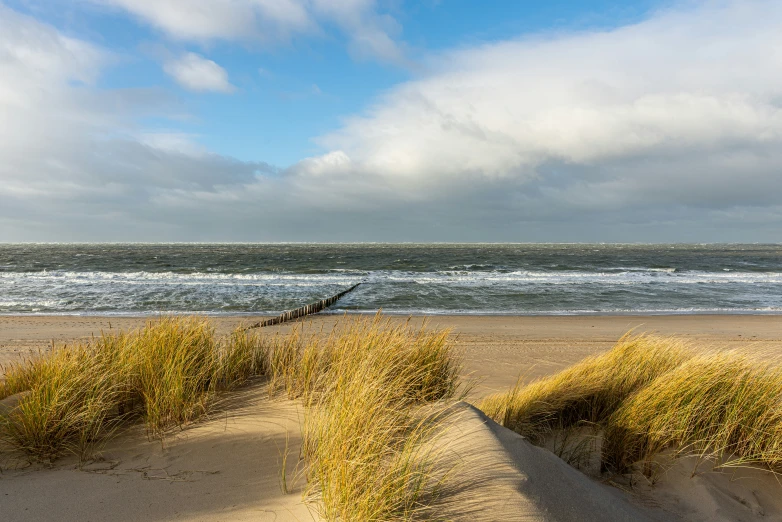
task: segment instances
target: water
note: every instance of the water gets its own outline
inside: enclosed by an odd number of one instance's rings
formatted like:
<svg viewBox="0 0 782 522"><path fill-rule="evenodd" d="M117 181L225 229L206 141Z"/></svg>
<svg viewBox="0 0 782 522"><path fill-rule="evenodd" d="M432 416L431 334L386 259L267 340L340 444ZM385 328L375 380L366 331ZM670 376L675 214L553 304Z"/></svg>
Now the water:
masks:
<svg viewBox="0 0 782 522"><path fill-rule="evenodd" d="M160 244L24 245L0 245L0 314L142 314L164 312L194 312L214 314L275 313L327 297L361 281L367 282L331 309L336 312L370 312L381 308L389 313L528 314L645 313L782 313L782 245L601 245L481 244L468 245L360 244L332 245L298 244Z"/></svg>

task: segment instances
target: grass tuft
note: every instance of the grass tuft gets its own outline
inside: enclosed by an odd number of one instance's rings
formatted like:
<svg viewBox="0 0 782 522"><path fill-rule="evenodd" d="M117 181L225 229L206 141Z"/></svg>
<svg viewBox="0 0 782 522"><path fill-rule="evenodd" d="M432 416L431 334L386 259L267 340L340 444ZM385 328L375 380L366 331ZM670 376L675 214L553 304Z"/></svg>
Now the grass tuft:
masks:
<svg viewBox="0 0 782 522"><path fill-rule="evenodd" d="M719 354L695 357L655 380L625 401L610 418L607 427L604 446L604 459L618 469L623 469L638 461L647 461L663 450L670 448L720 459L729 455L731 465L748 464L763 464L778 469L782 463L782 370L777 363L772 363L732 351Z"/></svg>
<svg viewBox="0 0 782 522"><path fill-rule="evenodd" d="M425 516L441 488L443 472L437 468L440 449L430 442L441 433L447 416L442 414L450 400L458 394L461 363L446 332L432 332L406 324L395 326L377 316L371 319L356 319L342 322L328 335L305 336L299 329L273 340L269 349L270 381L278 392L284 391L290 398L300 398L306 406L303 452L307 465L309 497L320 501L322 517L328 520L411 520Z"/></svg>
<svg viewBox="0 0 782 522"><path fill-rule="evenodd" d="M105 374L89 350L82 346L68 349L57 349L47 356L36 358L28 368L21 367L11 372L4 388L4 395L22 393L21 397L16 407L0 419L0 432L4 438L20 449L42 460L51 460L66 451L82 455L105 434L111 430L114 405L119 397L119 391L110 375Z"/></svg>
<svg viewBox="0 0 782 522"><path fill-rule="evenodd" d="M427 444L441 431L443 420L433 420L433 415L443 409L429 407L429 403L451 399L456 394L460 362L447 338L447 333L413 329L406 325L394 327L377 319L354 321L343 331L327 339L319 351L323 358L313 364L321 369L304 398L311 406L312 414L305 424L305 455L308 459L313 491L321 499L326 520L409 520L423 515L437 496L440 484L435 478L438 453L435 445Z"/></svg>
<svg viewBox="0 0 782 522"><path fill-rule="evenodd" d="M103 335L86 344L54 349L5 368L5 380L0 388L0 398L21 393L17 406L0 418L0 437L37 459L51 460L65 453L83 454L93 444L110 433L118 424L134 414L141 416L151 437L163 437L168 429L194 420L206 412L210 399L216 390L232 388L268 368L265 349L260 338L237 332L224 343L218 343L208 322L200 318L164 318L134 332Z"/></svg>
<svg viewBox="0 0 782 522"><path fill-rule="evenodd" d="M532 383L524 387L518 385L509 392L488 396L479 407L490 416L505 426L538 443L553 429L564 429L583 422L598 424L604 422L627 397L656 378L681 364L693 356L692 351L683 343L674 339L645 336L624 336L611 351L588 358L559 373Z"/></svg>
<svg viewBox="0 0 782 522"><path fill-rule="evenodd" d="M712 352L696 349L676 339L645 336L629 337L625 336L611 351L585 360L551 377L486 398L480 406L490 417L541 445L553 432L585 425L598 427L603 433L602 460L604 467L622 472L641 462L647 472L651 460L662 451L672 449L679 454L694 454L736 464L761 464L778 468L782 463L782 370L778 363L769 363L736 351Z"/></svg>
<svg viewBox="0 0 782 522"><path fill-rule="evenodd" d="M135 332L104 335L86 344L60 348L5 368L6 378L0 386L1 397L20 393L18 405L0 419L0 437L37 459L50 460L70 451L81 455L126 419L142 418L151 437L163 437L168 430L194 420L207 411L215 392L236 387L254 376L266 375L271 395L284 393L288 398L301 400L305 407L303 452L308 480L307 496L318 501L325 520L364 521L432 519L432 506L449 474L437 459L444 450L433 443L443 431L453 399L463 390L459 384L461 361L446 333L406 325L395 325L379 316L341 321L330 334L307 335L298 326L288 333L265 338L239 329L226 339L216 340L212 326L201 318L165 318Z"/></svg>

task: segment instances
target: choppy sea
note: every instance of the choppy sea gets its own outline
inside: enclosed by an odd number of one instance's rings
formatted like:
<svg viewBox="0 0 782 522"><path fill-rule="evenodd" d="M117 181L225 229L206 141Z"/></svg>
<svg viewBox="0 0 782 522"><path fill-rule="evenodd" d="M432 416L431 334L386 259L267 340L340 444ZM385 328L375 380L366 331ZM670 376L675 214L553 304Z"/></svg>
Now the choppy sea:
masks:
<svg viewBox="0 0 782 522"><path fill-rule="evenodd" d="M782 245L464 244L1 244L0 249L0 314L141 314L194 312L212 314L276 313L330 296L358 282L365 283L333 307L330 312L373 312L381 308L388 313L411 314L759 313L782 313Z"/></svg>

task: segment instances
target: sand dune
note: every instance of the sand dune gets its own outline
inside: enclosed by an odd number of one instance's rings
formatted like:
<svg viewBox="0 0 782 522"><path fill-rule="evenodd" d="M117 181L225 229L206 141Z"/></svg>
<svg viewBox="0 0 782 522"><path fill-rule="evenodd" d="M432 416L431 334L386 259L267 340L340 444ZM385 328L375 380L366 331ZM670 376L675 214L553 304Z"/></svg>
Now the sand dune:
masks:
<svg viewBox="0 0 782 522"><path fill-rule="evenodd" d="M714 463L693 457L683 457L667 463L665 470L653 482L635 475L633 491L635 499L643 505L651 507L661 506L680 520L699 522L724 522L774 520L782 520L782 480L768 470L751 467L723 468L715 469Z"/></svg>
<svg viewBox="0 0 782 522"><path fill-rule="evenodd" d="M632 482L632 486L614 487L603 483L600 478L590 477L570 466L548 450L534 446L522 437L487 418L480 410L462 403L448 434L441 442L448 445L450 461L460 463L455 469L462 470L455 482L455 492L445 501L445 507L459 519L459 514L470 513L469 520L586 522L623 521L667 521L720 522L782 520L782 481L767 470L749 467L715 469L714 464L694 457L679 458L665 463L664 468L652 481L638 474L631 477L602 477L611 484Z"/></svg>
<svg viewBox="0 0 782 522"><path fill-rule="evenodd" d="M234 520L317 521L315 510L302 502L303 477L295 475L300 442L299 423L300 413L293 402L267 399L264 385L255 385L232 395L231 402L207 420L169 438L164 445L148 441L138 426L108 444L98 459L81 464L65 460L50 469L6 460L0 479L0 519L34 521L91 521L114 520L120 522L177 520L204 521ZM699 474L693 475L696 463L691 459L679 459L653 486L640 478L631 493L606 485L581 473L545 449L534 446L518 435L495 423L474 407L461 402L439 444L444 445L443 467L455 471L445 495L434 507L438 514L465 521L557 521L561 522L646 521L735 521L774 520L782 518L782 487L771 474L759 470L745 469L712 472L700 462ZM287 469L289 494L281 490L281 457L287 446L289 453Z"/></svg>
<svg viewBox="0 0 782 522"><path fill-rule="evenodd" d="M665 520L665 514L656 510L635 506L623 492L592 480L567 464L548 450L534 446L522 437L490 420L478 408L460 402L447 433L439 443L447 445L446 465L455 465L454 491L443 502L443 508L448 515L463 520L488 521L552 521L571 522L638 521Z"/></svg>
<svg viewBox="0 0 782 522"><path fill-rule="evenodd" d="M230 395L207 419L170 436L163 445L147 440L142 427L136 426L111 441L96 460L81 464L64 458L51 469L7 458L0 463L0 520L120 521L316 520L315 511L302 502L303 478L294 479L300 444L300 410L294 402L268 399L262 381ZM579 472L545 449L532 446L523 438L491 421L473 407L462 403L444 437L436 442L445 448L445 466L456 465L452 487L434 508L458 520L589 521L660 520L727 521L782 520L782 486L770 472L754 469L712 471L708 465L684 458L671 463L653 484L641 476L617 481L624 489L612 487ZM588 355L609 348L621 333L634 326L645 325L647 330L669 334L678 333L722 346L754 348L778 346L778 317L717 317L679 318L583 318L437 318L433 323L453 327L467 355L467 369L483 380L477 394L508 387L522 371L530 378L555 371ZM109 326L126 328L144 322L140 319L78 318L16 318L0 317L0 361L14 359L18 354L45 346L54 336L63 341L82 338ZM287 470L289 495L282 492L280 469L286 446L289 452ZM333 324L334 316L311 319L314 329ZM240 319L221 318L217 326L228 332Z"/></svg>
<svg viewBox="0 0 782 522"><path fill-rule="evenodd" d="M231 401L212 412L210 419L169 437L162 446L159 441L148 442L142 427L136 426L112 442L100 452L102 458L82 464L64 459L50 469L37 465L26 467L23 462L5 461L0 478L0 521L109 521L122 522L178 520L206 521L243 520L307 521L316 519L301 499L302 478L294 479L300 444L299 411L294 403L267 399L264 385L256 385L231 394ZM281 486L281 466L286 444L290 455L287 468L289 494L283 494Z"/></svg>

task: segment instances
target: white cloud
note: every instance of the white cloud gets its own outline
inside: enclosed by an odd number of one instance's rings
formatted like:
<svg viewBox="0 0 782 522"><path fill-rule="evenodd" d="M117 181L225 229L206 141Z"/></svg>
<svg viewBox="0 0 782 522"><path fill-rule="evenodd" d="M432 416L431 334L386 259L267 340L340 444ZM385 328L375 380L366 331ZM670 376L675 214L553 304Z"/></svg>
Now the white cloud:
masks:
<svg viewBox="0 0 782 522"><path fill-rule="evenodd" d="M189 52L176 59L164 63L164 71L183 87L189 90L200 92L210 91L228 93L232 92L234 88L229 81L227 72L218 64L195 53Z"/></svg>
<svg viewBox="0 0 782 522"><path fill-rule="evenodd" d="M312 0L312 9L316 15L337 24L350 38L349 48L352 54L360 59L376 58L386 62L404 65L405 61L403 50L395 40L395 36L401 33L401 27L395 19L387 14L379 14L374 0Z"/></svg>
<svg viewBox="0 0 782 522"><path fill-rule="evenodd" d="M120 7L155 26L175 38L185 40L201 40L220 39L229 40L259 37L261 29L272 30L280 29L278 35L311 29L313 23L304 5L295 0L93 0L97 2Z"/></svg>
<svg viewBox="0 0 782 522"><path fill-rule="evenodd" d="M187 134L156 132L138 127L139 115L170 115L173 99L157 90L102 90L92 85L112 56L85 42L65 37L51 27L0 6L0 240L643 240L777 240L782 220L782 36L782 4L769 1L744 1L662 12L644 23L604 32L540 36L464 49L430 57L430 74L392 89L363 114L348 119L344 127L320 139L326 152L280 171L262 162L241 162L208 151Z"/></svg>
<svg viewBox="0 0 782 522"><path fill-rule="evenodd" d="M351 118L343 128L320 139L321 144L348 157L354 170L385 179L400 191L413 193L446 183L450 188L478 183L506 184L564 205L580 202L596 209L602 203L632 207L649 197L668 204L677 200L707 206L720 197L726 206L732 195L752 190L758 204L768 204L765 195L782 187L782 157L782 3L770 1L715 3L693 9L663 12L645 22L605 32L539 36L460 50L431 58L432 74L392 89L363 115ZM676 195L681 190L693 191L686 198ZM752 197L733 201L750 204Z"/></svg>
<svg viewBox="0 0 782 522"><path fill-rule="evenodd" d="M238 186L254 182L275 170L262 163L244 163L208 152L188 141L188 136L143 132L135 121L148 115L167 117L174 100L158 90L100 90L91 85L112 56L88 43L63 36L51 27L0 5L0 240L47 240L131 238L141 239L181 228L182 222L154 205L154 198L166 191L213 191L220 186Z"/></svg>
<svg viewBox="0 0 782 522"><path fill-rule="evenodd" d="M243 40L260 42L269 46L288 40L297 35L322 35L327 26L335 25L348 37L351 53L360 58L374 58L398 64L404 64L403 52L395 37L402 31L399 25L390 15L380 13L374 0L92 0L93 2L118 7L161 30L173 38L186 41L207 42L211 40Z"/></svg>

